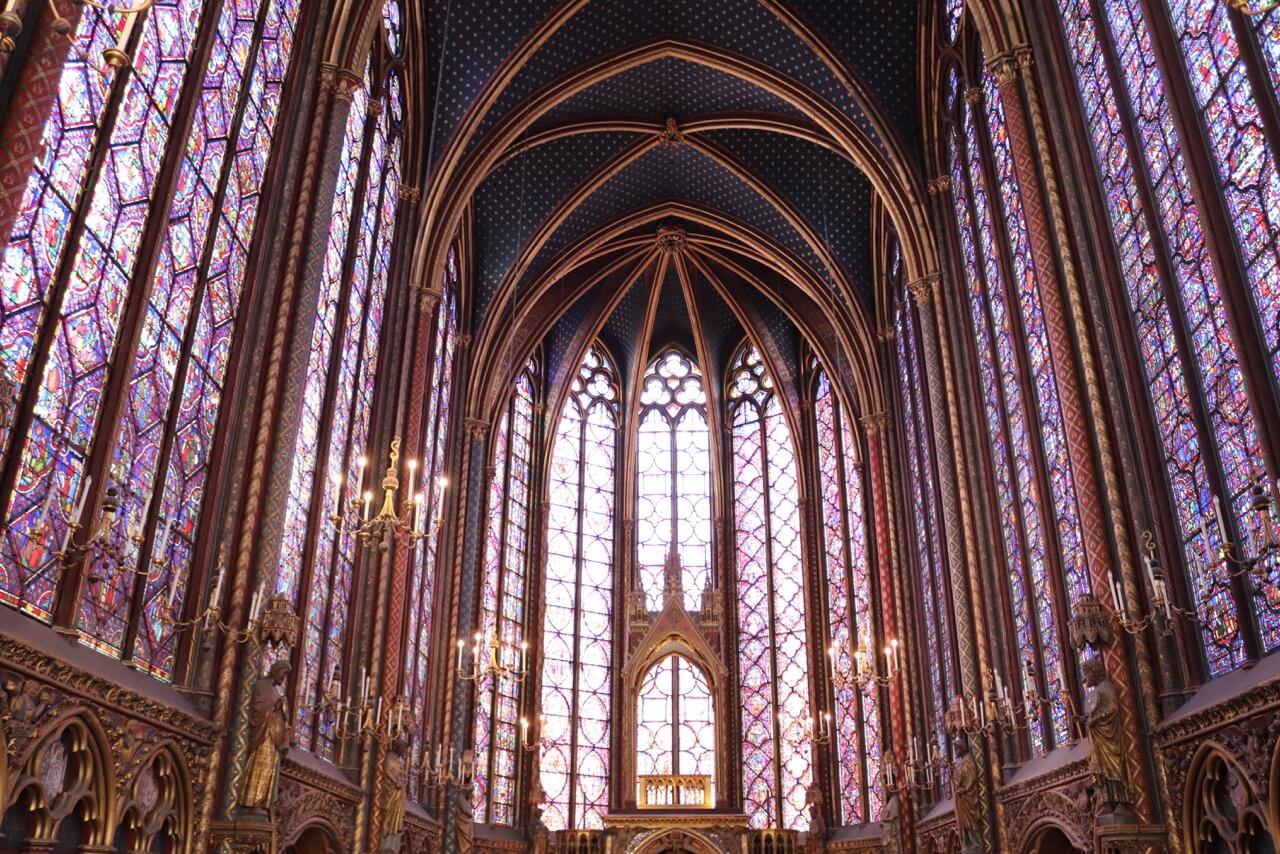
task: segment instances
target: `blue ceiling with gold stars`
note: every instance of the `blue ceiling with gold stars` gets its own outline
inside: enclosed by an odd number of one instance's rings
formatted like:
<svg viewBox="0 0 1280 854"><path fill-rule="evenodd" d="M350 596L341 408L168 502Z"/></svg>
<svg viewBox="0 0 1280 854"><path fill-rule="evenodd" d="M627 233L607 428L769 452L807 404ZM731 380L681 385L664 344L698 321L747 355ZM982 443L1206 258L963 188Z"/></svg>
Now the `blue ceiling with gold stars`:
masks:
<svg viewBox="0 0 1280 854"><path fill-rule="evenodd" d="M498 157L470 196L476 328L496 309L495 297L505 281L518 295L529 292L566 251L593 235L615 227L640 210L670 204L707 212L761 238L804 266L849 311L869 311L873 304L871 276L872 184L811 115L806 98L842 115L885 160L918 168L918 0L451 0L432 0L425 5L429 41L426 58L431 102L428 147L434 165L482 162L477 158ZM695 274L690 282L715 361L724 360L744 330L714 285ZM643 360L632 332L643 323L650 287L641 281L605 320L601 337L627 368ZM741 300L794 366L800 338L785 313L754 291ZM589 294L561 310L546 344L552 350L570 346L599 294ZM542 104L506 152L495 148L498 128L536 101ZM798 88L791 99L733 70L739 64L761 68L768 79ZM665 315L684 313L678 282L671 277L660 285ZM691 52L694 56L653 55L632 65L617 58L646 45ZM651 146L667 118L674 119L684 144ZM691 343L687 316L670 327L670 335ZM511 270L524 252L532 255L527 271L513 283ZM500 305L513 305L510 291Z"/></svg>

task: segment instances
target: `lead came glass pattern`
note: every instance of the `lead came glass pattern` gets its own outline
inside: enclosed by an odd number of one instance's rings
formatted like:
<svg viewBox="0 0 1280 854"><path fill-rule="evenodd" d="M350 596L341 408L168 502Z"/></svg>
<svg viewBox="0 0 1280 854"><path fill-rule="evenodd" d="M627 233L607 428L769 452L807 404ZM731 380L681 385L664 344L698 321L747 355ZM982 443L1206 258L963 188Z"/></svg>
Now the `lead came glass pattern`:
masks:
<svg viewBox="0 0 1280 854"><path fill-rule="evenodd" d="M1058 0L1057 5L1090 135L1124 275L1123 280L1164 455L1165 467L1181 538L1190 589L1201 624L1202 644L1211 676L1229 671L1245 659L1235 603L1225 571L1208 566L1220 547L1216 524L1212 525L1213 495L1204 448L1214 448L1230 495L1225 502L1238 525L1248 502L1248 476L1261 453L1255 420L1246 395L1239 357L1227 322L1217 275L1211 260L1183 154L1143 20L1122 5L1108 6L1109 28L1098 21L1088 0ZM1201 395L1212 436L1201 435L1192 416L1192 394ZM1171 281L1163 281L1155 230L1168 238ZM1182 353L1173 328L1185 323L1190 352ZM1138 188L1143 178L1150 184L1156 209L1149 208ZM1107 54L1113 51L1121 77L1113 80L1108 69ZM1131 142L1121 105L1130 110L1135 138Z"/></svg>
<svg viewBox="0 0 1280 854"><path fill-rule="evenodd" d="M643 677L636 703L636 722L637 776L670 775L694 775L712 777L712 801L714 803L715 741L714 702L706 675L695 663L680 655L667 655L655 663Z"/></svg>
<svg viewBox="0 0 1280 854"><path fill-rule="evenodd" d="M823 546L833 667L842 686L835 690L834 732L839 769L839 818L846 825L876 820L884 798L879 770L879 722L875 684L858 689L854 650L861 648L874 655L876 647L869 593L871 585L866 544L862 471L851 425L825 371L819 368L814 399L817 458L820 484Z"/></svg>
<svg viewBox="0 0 1280 854"><path fill-rule="evenodd" d="M0 338L6 367L19 382L40 381L33 423L25 448L13 445L23 460L0 565L0 598L47 620L59 569L50 557L65 538L69 503L84 486L82 462L96 431L110 428L114 439L110 482L120 489L120 520L112 535L125 560L92 566L77 616L83 641L113 655L127 654L137 666L163 679L173 671L173 638L166 631L166 617L182 608L205 477L262 183L299 7L295 0L237 0L221 5L218 19L206 19L202 2L159 2L139 20L132 73L101 75L90 67L123 29L124 17L89 8L82 10L73 49L61 72L59 97L0 266L7 287L0 301ZM130 353L119 347L120 321L131 284L139 287L148 284L138 346ZM99 425L107 370L129 373L121 423ZM38 344L50 359L41 378L29 376L36 330L51 300L62 300L52 340ZM155 268L135 270L147 219L164 216ZM141 586L142 599L135 602L135 565L143 558L134 541L143 538L162 563ZM172 148L179 173L173 196L155 196L156 180ZM210 59L182 92L189 57L199 38L210 40ZM190 99L195 109L190 131L173 132L178 105ZM121 92L119 108L110 125L104 122L108 92ZM50 290L59 268L69 277L62 297ZM95 146L104 148L101 168L88 172ZM132 649L122 648L132 623L139 626ZM86 225L76 244L67 242L76 221ZM142 510L149 505L154 524L146 526Z"/></svg>
<svg viewBox="0 0 1280 854"><path fill-rule="evenodd" d="M642 387L638 453L637 569L651 612L662 608L663 570L669 550L675 543L683 570L682 583L687 610L694 611L700 607L701 597L709 578L711 538L710 441L702 374L697 365L676 348L669 348L658 356L648 368Z"/></svg>
<svg viewBox="0 0 1280 854"><path fill-rule="evenodd" d="M967 290L979 382L987 428L1001 537L1003 545L1019 656L1023 662L1038 662L1048 687L1052 731L1047 733L1039 720L1031 721L1030 732L1033 749L1039 752L1067 737L1069 722L1058 667L1060 657L1056 614L1048 586L1047 549L1040 513L1041 504L1030 449L1026 415L1013 355L997 356L993 316L1006 317L1000 289L992 287L990 305L983 272L991 257L980 255L970 205L968 158L957 129L953 129L950 141L952 191L957 230ZM1024 691L1028 690L1025 667L1019 669ZM992 282L1000 282L1000 268L991 269ZM958 94L961 87L954 76L950 90ZM954 109L964 110L964 104L957 98Z"/></svg>
<svg viewBox="0 0 1280 854"><path fill-rule="evenodd" d="M792 436L772 381L756 348L747 345L736 357L728 385L732 439L737 582L738 586L740 688L742 693L743 797L752 826L805 830L809 826L804 797L813 775L805 604L799 511L799 488Z"/></svg>
<svg viewBox="0 0 1280 854"><path fill-rule="evenodd" d="M611 686L613 662L613 579L615 479L618 393L613 366L598 347L592 347L573 381L558 422L549 476L545 594L542 646L541 712L544 717L539 767L545 800L543 820L549 830L603 827L602 815L608 806Z"/></svg>
<svg viewBox="0 0 1280 854"><path fill-rule="evenodd" d="M241 0L224 5L181 164L178 187L160 251L129 387L129 399L114 446L114 465L128 474L132 489L121 497L121 517L143 529L145 508L155 501L160 511L150 557L164 561L145 586L143 616L132 660L161 678L171 673L174 638L164 630L165 612L181 608L178 586L186 579L222 388L267 157L298 9L296 4ZM80 626L90 642L118 655L129 616L134 574L127 569L142 557L122 526L113 533L126 561L102 560L92 570L105 581L81 602ZM172 431L173 439L163 479L158 482L162 441ZM265 17L261 39L253 45L260 10ZM176 423L166 416L176 407ZM102 610L102 601L119 604ZM165 555L155 552L164 543Z"/></svg>
<svg viewBox="0 0 1280 854"><path fill-rule="evenodd" d="M481 629L484 645L497 639L503 663L514 668L523 636L528 554L535 367L531 362L520 374L494 446L494 473L490 488L488 527L486 535ZM515 679L486 677L478 683L474 733L476 765L473 809L477 821L510 826L514 814L519 684Z"/></svg>
<svg viewBox="0 0 1280 854"><path fill-rule="evenodd" d="M83 220L85 227L79 245L62 245L58 264L68 264L69 278L52 341L40 342L49 355L42 378L27 377L40 385L29 435L14 439L21 464L6 523L5 549L0 554L0 590L8 602L48 621L61 568L54 554L65 532L65 511L53 513L52 503L69 502L82 488L84 462L97 425L106 376L155 184L165 152L187 62L200 24L203 3L193 0L157 2L142 21L133 72L117 76L124 91L102 165L93 176ZM76 97L65 90L84 79L73 61L63 79L62 107ZM86 14L84 26L96 30ZM40 526L48 517L54 520L51 526ZM108 589L89 593L110 596ZM99 84L89 83L91 93Z"/></svg>
<svg viewBox="0 0 1280 854"><path fill-rule="evenodd" d="M418 547L409 593L409 626L404 675L406 695L413 709L426 710L430 701L428 674L432 623L447 487L448 461L446 457L451 421L451 399L457 336L456 295L458 286L457 245L450 247L442 280L442 295L436 311L434 346L431 364L432 382L426 403L424 454L422 462L423 481L419 494L424 502L421 515L427 536ZM409 733L409 755L414 768L424 768L426 746L425 714L414 714ZM409 780L409 795L417 800L425 795L421 773L412 773Z"/></svg>

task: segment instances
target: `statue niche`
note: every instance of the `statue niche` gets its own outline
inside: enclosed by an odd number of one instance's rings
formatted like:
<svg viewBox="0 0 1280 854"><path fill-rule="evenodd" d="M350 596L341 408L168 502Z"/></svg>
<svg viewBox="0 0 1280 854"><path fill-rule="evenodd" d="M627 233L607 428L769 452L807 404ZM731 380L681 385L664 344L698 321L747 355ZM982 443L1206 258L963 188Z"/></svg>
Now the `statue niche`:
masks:
<svg viewBox="0 0 1280 854"><path fill-rule="evenodd" d="M727 671L718 654L719 623L718 590L704 589L700 611L691 615L685 607L682 586L683 569L673 546L664 565L663 605L657 613L646 610L643 590L634 592L628 615L628 647L621 673L625 696L636 698L623 709L624 779L635 780L624 801L627 810L672 812L715 808L718 800L716 781L726 779L722 751L717 750L716 737L727 706Z"/></svg>

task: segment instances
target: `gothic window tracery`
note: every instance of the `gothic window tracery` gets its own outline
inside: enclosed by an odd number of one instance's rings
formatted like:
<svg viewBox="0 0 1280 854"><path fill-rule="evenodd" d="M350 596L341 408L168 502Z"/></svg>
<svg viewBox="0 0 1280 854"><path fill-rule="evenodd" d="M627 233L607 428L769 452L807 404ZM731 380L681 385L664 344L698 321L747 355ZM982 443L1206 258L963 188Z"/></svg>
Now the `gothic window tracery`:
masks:
<svg viewBox="0 0 1280 854"><path fill-rule="evenodd" d="M814 407L823 553L831 650L834 699L834 748L839 768L837 817L846 825L877 820L885 799L880 769L881 729L877 687L873 681L859 687L856 680L859 674L855 657L861 650L867 661L878 651L871 597L872 583L867 541L865 498L861 456L851 419L837 396L827 373L819 366L815 382Z"/></svg>
<svg viewBox="0 0 1280 854"><path fill-rule="evenodd" d="M661 609L663 588L662 570L672 543L677 548L684 571L682 582L687 610L696 610L709 577L711 554L711 463L706 394L700 368L681 351L671 346L660 354L648 367L641 392L637 463L638 500L636 517L637 533L637 566L650 610Z"/></svg>
<svg viewBox="0 0 1280 854"><path fill-rule="evenodd" d="M738 611L739 686L742 694L743 805L754 827L780 827L802 830L809 826L804 797L813 774L812 714L809 692L809 646L805 621L805 588L800 526L800 493L793 435L772 380L756 347L745 344L734 359L729 373L727 396L731 427Z"/></svg>
<svg viewBox="0 0 1280 854"><path fill-rule="evenodd" d="M613 364L598 345L588 351L567 395L556 429L549 479L542 648L540 773L545 799L543 819L548 829L599 828L609 801L613 647L614 518L619 396Z"/></svg>
<svg viewBox="0 0 1280 854"><path fill-rule="evenodd" d="M496 642L501 664L508 668L504 675L487 675L477 683L474 721L475 771L473 806L476 821L509 826L514 818L517 773L520 682L512 675L522 644L528 643L524 635L527 582L529 578L530 530L535 398L538 385L537 363L530 361L518 374L511 398L495 428L492 445L482 572L480 637L482 646Z"/></svg>
<svg viewBox="0 0 1280 854"><path fill-rule="evenodd" d="M716 741L713 697L707 676L698 665L683 656L674 654L663 657L644 675L637 700L637 776L662 775L698 775L712 777L714 782Z"/></svg>

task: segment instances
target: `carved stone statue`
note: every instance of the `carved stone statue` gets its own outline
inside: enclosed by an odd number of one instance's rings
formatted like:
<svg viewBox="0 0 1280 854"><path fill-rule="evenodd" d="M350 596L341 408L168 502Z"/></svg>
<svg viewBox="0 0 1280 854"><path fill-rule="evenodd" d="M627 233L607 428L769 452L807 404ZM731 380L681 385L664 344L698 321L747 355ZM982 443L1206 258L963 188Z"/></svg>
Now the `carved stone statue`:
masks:
<svg viewBox="0 0 1280 854"><path fill-rule="evenodd" d="M806 790L806 806L810 816L810 822L808 836L810 850L819 851L823 849L827 833L823 807L824 800L821 788L818 783L815 781L810 783Z"/></svg>
<svg viewBox="0 0 1280 854"><path fill-rule="evenodd" d="M382 809L383 816L381 851L386 852L398 852L401 848L401 840L405 820L406 790L408 779L407 743L402 739L397 738L391 744L383 769Z"/></svg>
<svg viewBox="0 0 1280 854"><path fill-rule="evenodd" d="M529 834L532 841L534 854L544 854L548 850L549 838L549 832L543 820L543 805L545 801L545 795L541 782L539 770L535 766L529 786L528 800L529 812Z"/></svg>
<svg viewBox="0 0 1280 854"><path fill-rule="evenodd" d="M292 736L287 705L283 688L291 672L291 665L282 659L272 665L267 675L256 679L251 690L250 717L250 735L248 747L248 758L238 804L242 812L265 814L277 800L280 764L289 746Z"/></svg>
<svg viewBox="0 0 1280 854"><path fill-rule="evenodd" d="M1133 801L1124 759L1119 699L1115 685L1107 677L1102 659L1095 657L1084 661L1082 667L1085 676L1084 719L1088 731L1091 751L1090 764L1097 790L1099 808L1102 815L1128 815L1128 807Z"/></svg>
<svg viewBox="0 0 1280 854"><path fill-rule="evenodd" d="M952 784L957 831L963 852L978 851L982 849L981 826L981 808L979 786L978 767L965 736L958 736L954 741L955 759L952 766Z"/></svg>

